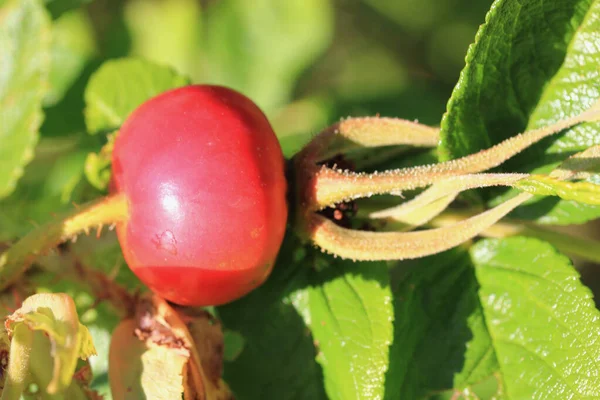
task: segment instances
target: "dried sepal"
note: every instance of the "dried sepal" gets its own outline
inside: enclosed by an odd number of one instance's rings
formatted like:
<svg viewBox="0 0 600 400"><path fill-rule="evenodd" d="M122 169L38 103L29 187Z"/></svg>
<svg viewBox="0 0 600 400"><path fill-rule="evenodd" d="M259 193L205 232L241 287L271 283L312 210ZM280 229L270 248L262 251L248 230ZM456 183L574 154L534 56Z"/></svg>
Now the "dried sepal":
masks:
<svg viewBox="0 0 600 400"><path fill-rule="evenodd" d="M151 299L141 299L138 305L135 319L127 319L121 322L113 335L109 357L109 377L114 398L124 398L128 396L150 398L179 398L183 395L185 399L220 400L232 399L232 395L227 386L221 379L223 339L219 324L207 323L206 319L213 318L207 313L190 314L174 308L162 299L155 296ZM168 367L168 384L159 384L165 381L165 374ZM221 349L221 353L207 351L207 349Z"/></svg>

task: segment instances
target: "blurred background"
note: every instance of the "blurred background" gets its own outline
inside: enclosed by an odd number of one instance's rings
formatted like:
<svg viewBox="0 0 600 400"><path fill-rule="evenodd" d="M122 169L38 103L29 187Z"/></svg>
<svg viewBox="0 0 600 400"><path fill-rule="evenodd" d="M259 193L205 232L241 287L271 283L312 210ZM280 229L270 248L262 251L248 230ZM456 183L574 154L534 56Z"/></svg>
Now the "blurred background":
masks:
<svg viewBox="0 0 600 400"><path fill-rule="evenodd" d="M375 0L135 0L128 1L94 0L83 10L64 12L51 9L63 37L63 47L70 51L76 47L70 79L77 78L82 85L75 85L65 100L81 100L81 90L90 73L105 59L129 56L140 56L172 67L195 82L224 84L242 92L257 102L273 122L279 135L287 138L285 145L294 147L292 136L315 132L340 117L377 114L415 119L430 124L438 124L452 89L464 64L466 50L491 3L487 0L405 0L401 1ZM70 115L71 127L46 125L47 130L79 130L82 126L81 115ZM79 110L71 104L65 110ZM80 75L73 74L78 67L82 70Z"/></svg>

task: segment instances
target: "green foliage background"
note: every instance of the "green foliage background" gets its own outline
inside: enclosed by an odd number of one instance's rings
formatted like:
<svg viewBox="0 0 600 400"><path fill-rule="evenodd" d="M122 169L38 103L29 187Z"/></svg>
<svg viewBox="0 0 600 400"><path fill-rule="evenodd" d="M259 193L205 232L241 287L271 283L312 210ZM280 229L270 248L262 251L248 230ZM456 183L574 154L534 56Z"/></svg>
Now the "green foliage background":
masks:
<svg viewBox="0 0 600 400"><path fill-rule="evenodd" d="M56 213L104 194L107 180L97 179L109 165L101 159L91 164L88 153L99 153L107 138L139 103L154 94L188 83L217 83L233 87L257 101L271 120L288 158L321 129L345 116L383 115L404 118L442 127L441 159L455 158L485 148L521 131L544 125L586 109L600 94L600 0L496 0L465 61L467 50L490 8L492 1L448 0L128 0L48 0L0 0L6 15L0 14L0 198L0 241L9 243ZM432 257L398 264L340 262L299 244L290 231L272 277L263 287L241 300L215 310L227 330L225 378L239 399L376 399L449 399L459 393L466 399L600 398L599 314L591 294L600 289L597 265L577 261L576 268L550 245L533 238L486 240ZM106 371L109 336L117 321L106 307L93 307L94 300L83 287L33 274L38 291L66 291L74 297L83 321L90 329L100 356L93 358L94 388L110 398ZM529 150L502 167L507 171L547 171L567 156L600 142L597 125L584 124ZM145 290L124 264L114 234L108 232L99 239L85 237L69 247L82 263L105 272L133 290ZM515 211L512 216L544 224L585 223L600 216L600 208L563 200L539 198ZM470 193L463 200L479 206L492 205L512 195L513 191L484 190ZM397 159L379 160L378 168L430 162L438 152L414 152ZM594 223L578 228L579 235L597 236ZM18 92L20 113L11 111Z"/></svg>

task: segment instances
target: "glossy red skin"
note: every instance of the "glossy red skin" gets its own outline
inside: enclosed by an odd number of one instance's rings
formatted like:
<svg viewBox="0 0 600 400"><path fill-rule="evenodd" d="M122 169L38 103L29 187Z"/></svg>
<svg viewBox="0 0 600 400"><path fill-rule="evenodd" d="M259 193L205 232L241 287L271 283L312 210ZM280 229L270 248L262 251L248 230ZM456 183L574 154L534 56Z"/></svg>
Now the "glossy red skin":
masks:
<svg viewBox="0 0 600 400"><path fill-rule="evenodd" d="M131 269L152 291L177 304L198 306L223 304L241 297L262 284L271 271L284 235L287 214L284 160L279 143L266 117L251 100L232 90L217 86L198 85L181 88L166 92L144 103L124 123L115 142L112 160L114 191L124 193L128 199L130 219L116 228L125 259Z"/></svg>

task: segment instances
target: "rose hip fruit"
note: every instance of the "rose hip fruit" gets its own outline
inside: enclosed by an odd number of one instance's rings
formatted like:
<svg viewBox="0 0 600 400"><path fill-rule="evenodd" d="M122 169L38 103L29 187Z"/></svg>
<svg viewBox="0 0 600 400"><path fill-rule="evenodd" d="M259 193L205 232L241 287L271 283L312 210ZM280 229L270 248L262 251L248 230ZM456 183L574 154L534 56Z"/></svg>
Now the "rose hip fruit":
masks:
<svg viewBox="0 0 600 400"><path fill-rule="evenodd" d="M115 142L112 158L113 177L112 192L123 194L128 201L129 219L117 225L117 233L125 259L131 269L153 292L177 304L198 306L223 304L243 296L263 283L271 271L284 235L287 214L284 160L279 143L266 117L250 99L232 90L220 86L197 85L171 90L151 99L135 110L123 125Z"/></svg>

